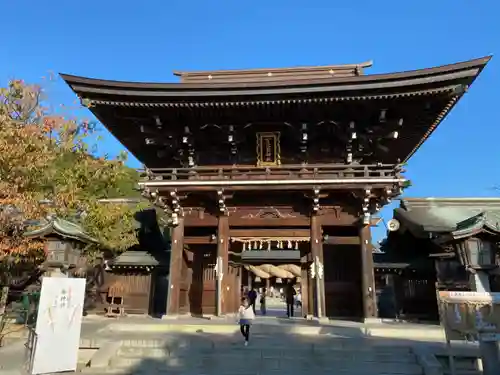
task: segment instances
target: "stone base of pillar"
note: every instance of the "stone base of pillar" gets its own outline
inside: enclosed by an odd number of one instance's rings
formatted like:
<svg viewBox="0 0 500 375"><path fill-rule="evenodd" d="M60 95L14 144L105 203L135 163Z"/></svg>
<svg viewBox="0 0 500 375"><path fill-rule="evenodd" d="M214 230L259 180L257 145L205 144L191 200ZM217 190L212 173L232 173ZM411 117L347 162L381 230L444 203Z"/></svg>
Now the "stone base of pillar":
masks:
<svg viewBox="0 0 500 375"><path fill-rule="evenodd" d="M162 320L174 320L178 319L182 317L182 314L181 316L177 315L168 315L166 314L161 317Z"/></svg>
<svg viewBox="0 0 500 375"><path fill-rule="evenodd" d="M216 315L203 315L203 319L214 320L228 320L226 319L235 315L233 314L223 314L218 316Z"/></svg>
<svg viewBox="0 0 500 375"><path fill-rule="evenodd" d="M232 319L237 317L237 313L227 313L229 314L224 314L220 316L212 315L208 315L208 314L201 316L188 314L170 315L164 315L160 318L163 320L170 320L189 319L210 320L219 320L224 321L222 320Z"/></svg>
<svg viewBox="0 0 500 375"><path fill-rule="evenodd" d="M369 317L371 318L364 318L363 321L364 324L378 324L383 323L383 319L374 317Z"/></svg>

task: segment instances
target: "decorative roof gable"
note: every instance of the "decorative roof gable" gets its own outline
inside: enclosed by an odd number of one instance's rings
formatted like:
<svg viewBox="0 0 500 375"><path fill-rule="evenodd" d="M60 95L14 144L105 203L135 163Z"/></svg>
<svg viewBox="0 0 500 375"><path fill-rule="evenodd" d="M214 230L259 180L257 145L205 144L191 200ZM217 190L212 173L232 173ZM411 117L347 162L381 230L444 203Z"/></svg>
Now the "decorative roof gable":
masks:
<svg viewBox="0 0 500 375"><path fill-rule="evenodd" d="M50 218L39 224L37 228L24 233L25 237L33 238L38 237L45 237L54 234L65 238L69 238L86 243L98 243L98 240L92 237L84 231L84 229L79 225L63 219L57 217L53 218Z"/></svg>
<svg viewBox="0 0 500 375"><path fill-rule="evenodd" d="M494 198L409 198L401 201L401 207L394 210L394 217L402 222L414 235L421 236L427 236L431 233L440 234L448 234L455 238L461 238L473 235L483 230L489 231L500 235L500 199Z"/></svg>
<svg viewBox="0 0 500 375"><path fill-rule="evenodd" d="M144 266L155 267L161 265L169 265L169 252L159 253L153 253L149 251L141 249L138 245L135 245L130 248L115 258L111 263L111 267L131 267Z"/></svg>

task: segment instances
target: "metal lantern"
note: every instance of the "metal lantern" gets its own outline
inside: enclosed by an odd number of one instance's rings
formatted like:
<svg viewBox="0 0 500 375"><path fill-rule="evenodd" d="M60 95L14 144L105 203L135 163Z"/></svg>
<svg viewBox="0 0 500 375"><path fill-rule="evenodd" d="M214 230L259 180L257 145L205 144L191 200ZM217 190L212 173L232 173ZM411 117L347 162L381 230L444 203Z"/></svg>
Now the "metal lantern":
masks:
<svg viewBox="0 0 500 375"><path fill-rule="evenodd" d="M47 255L45 264L50 267L62 267L71 268L75 267L78 263L79 259L81 255L81 251L73 247L71 242L66 241L62 240L57 240L49 240L46 245Z"/></svg>

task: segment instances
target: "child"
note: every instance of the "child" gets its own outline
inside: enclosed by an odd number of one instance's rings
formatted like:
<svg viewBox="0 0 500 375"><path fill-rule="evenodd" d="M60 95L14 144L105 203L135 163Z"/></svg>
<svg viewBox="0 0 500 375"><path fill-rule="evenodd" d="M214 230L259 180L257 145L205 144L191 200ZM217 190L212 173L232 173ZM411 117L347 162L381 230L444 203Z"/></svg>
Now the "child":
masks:
<svg viewBox="0 0 500 375"><path fill-rule="evenodd" d="M252 321L255 317L253 310L247 298L242 298L238 313L239 314L239 318L240 330L245 340L245 346L249 345L248 344L250 331L250 326Z"/></svg>

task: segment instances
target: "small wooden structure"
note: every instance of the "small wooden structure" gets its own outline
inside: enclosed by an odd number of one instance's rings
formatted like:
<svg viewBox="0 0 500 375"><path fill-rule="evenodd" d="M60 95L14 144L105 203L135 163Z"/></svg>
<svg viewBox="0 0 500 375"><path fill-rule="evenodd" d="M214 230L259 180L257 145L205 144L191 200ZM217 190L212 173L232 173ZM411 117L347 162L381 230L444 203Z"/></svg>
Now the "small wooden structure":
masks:
<svg viewBox="0 0 500 375"><path fill-rule="evenodd" d="M491 269L490 280L492 291L499 291L498 275L498 265L500 234L500 198L408 198L402 200L400 206L394 213L395 230L390 233L380 249L386 253L379 255L392 264L384 266L375 258L376 274L389 273L393 279L389 284L394 285L398 310L398 315L414 317L430 320L438 320L438 311L436 299L436 291L468 291L475 290L472 286L474 269L469 266L474 263L478 268L485 267Z"/></svg>
<svg viewBox="0 0 500 375"><path fill-rule="evenodd" d="M109 298L108 305L106 311L106 317L122 317L126 315L125 310L125 301L126 289L125 285L119 280L110 285L108 292L108 300Z"/></svg>
<svg viewBox="0 0 500 375"><path fill-rule="evenodd" d="M109 263L110 269L107 273L107 285L109 285L107 295L107 300L109 304L113 304L113 309L117 308L122 312L119 314L147 314L156 315L155 298L157 276L162 273L163 269L168 268L168 252L156 253L141 249L138 245L136 245L122 253ZM167 290L163 290L162 293L167 293Z"/></svg>
<svg viewBox="0 0 500 375"><path fill-rule="evenodd" d="M433 306L434 302L435 288L435 273L433 260L425 257L419 258L413 258L406 256L402 250L400 254L396 254L392 252L374 254L374 270L376 282L377 298L379 314L379 318L402 318L408 320L427 320L434 321L438 319L437 312L434 308L429 309L429 305Z"/></svg>
<svg viewBox="0 0 500 375"><path fill-rule="evenodd" d="M171 215L172 237L168 314L224 314L234 312L238 300L243 268L257 262L274 265L282 261L281 251L295 251L289 262L300 268L304 315L369 319L377 316L374 273L370 227L377 222L373 215L408 186L403 164L414 154L468 89L490 58L484 58L443 66L400 73L364 75L371 63L273 69L179 72L180 83L142 83L120 82L65 75L61 75L78 96L88 102L93 113L147 168L141 185L144 195ZM259 255L246 256L246 251L260 251Z"/></svg>

